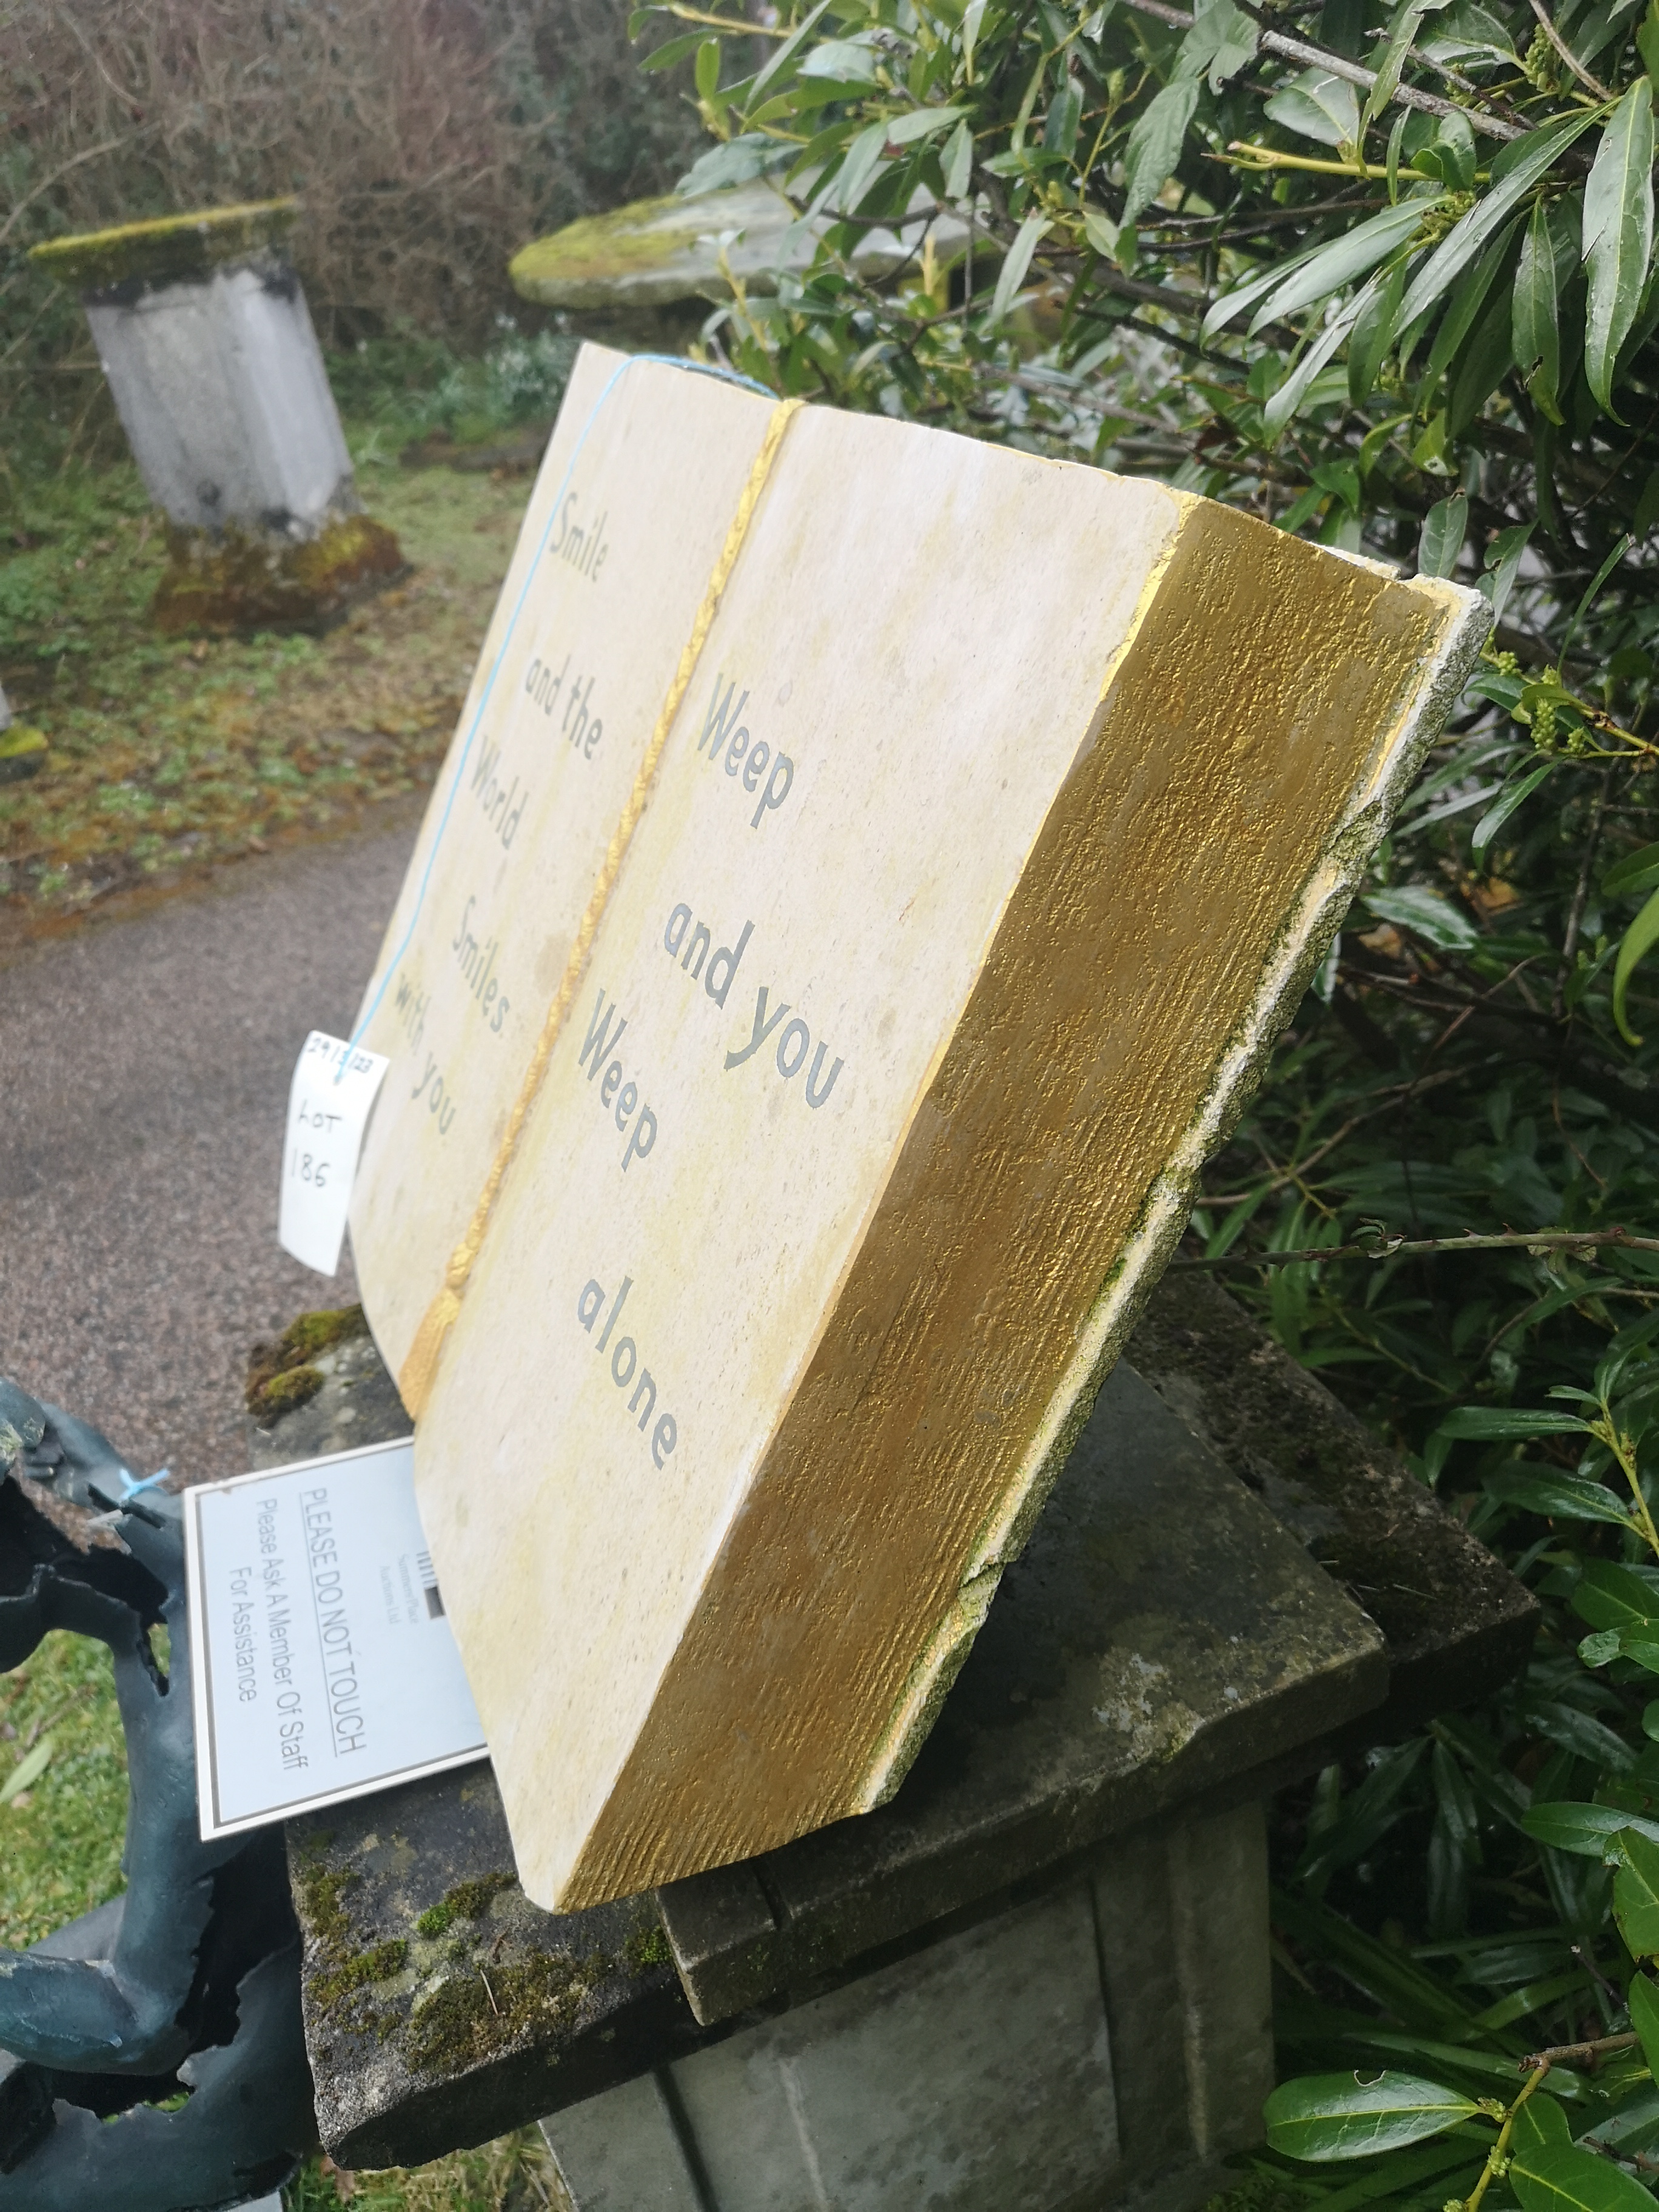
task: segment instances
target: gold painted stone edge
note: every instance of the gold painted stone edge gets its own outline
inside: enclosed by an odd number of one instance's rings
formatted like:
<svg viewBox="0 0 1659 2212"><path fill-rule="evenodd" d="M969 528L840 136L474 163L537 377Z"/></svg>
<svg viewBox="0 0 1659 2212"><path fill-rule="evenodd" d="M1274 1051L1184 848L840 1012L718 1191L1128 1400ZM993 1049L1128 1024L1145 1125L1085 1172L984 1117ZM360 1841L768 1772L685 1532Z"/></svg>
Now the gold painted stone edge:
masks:
<svg viewBox="0 0 1659 2212"><path fill-rule="evenodd" d="M1472 588L1419 578L1414 585L1456 611L1443 633L1438 651L1395 729L1379 745L1376 772L1326 843L1265 962L1253 1002L1224 1047L1206 1094L1177 1151L1156 1181L1079 1337L1078 1348L1009 1486L1004 1514L981 1540L955 1600L907 1684L874 1757L860 1811L887 1802L902 1784L971 1647L1007 1565L1018 1556L1109 1374L1186 1227L1206 1162L1228 1136L1261 1084L1270 1052L1337 935L1370 861L1461 693L1492 626L1491 605ZM1168 555L1153 574L1160 581Z"/></svg>

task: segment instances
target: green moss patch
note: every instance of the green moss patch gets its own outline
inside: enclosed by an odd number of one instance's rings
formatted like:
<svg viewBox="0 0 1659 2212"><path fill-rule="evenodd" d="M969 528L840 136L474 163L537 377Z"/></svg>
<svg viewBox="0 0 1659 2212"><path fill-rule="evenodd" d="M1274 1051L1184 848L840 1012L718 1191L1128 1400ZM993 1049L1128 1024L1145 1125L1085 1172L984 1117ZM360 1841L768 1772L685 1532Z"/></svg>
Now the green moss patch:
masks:
<svg viewBox="0 0 1659 2212"><path fill-rule="evenodd" d="M361 1305L343 1309L311 1311L297 1316L276 1342L256 1345L250 1357L245 1397L248 1411L265 1426L315 1395L326 1377L313 1364L319 1355L337 1344L367 1334L367 1322Z"/></svg>
<svg viewBox="0 0 1659 2212"><path fill-rule="evenodd" d="M261 203L245 204L124 225L98 232L46 241L32 248L29 258L57 280L82 291L96 291L137 280L155 283L198 274L270 249L290 230L301 210L296 199L282 198Z"/></svg>
<svg viewBox="0 0 1659 2212"><path fill-rule="evenodd" d="M367 594L401 577L408 568L395 535L380 523L362 514L331 522L316 538L292 545L276 545L258 533L229 528L216 537L169 527L169 562L156 591L152 613L157 630L167 637L326 629Z"/></svg>
<svg viewBox="0 0 1659 2212"><path fill-rule="evenodd" d="M611 1970L611 1962L599 1955L583 1961L539 1952L520 1960L481 1961L461 1967L416 2003L404 2037L404 2053L410 2063L419 2070L459 2074L534 2031L572 2019L589 1990Z"/></svg>

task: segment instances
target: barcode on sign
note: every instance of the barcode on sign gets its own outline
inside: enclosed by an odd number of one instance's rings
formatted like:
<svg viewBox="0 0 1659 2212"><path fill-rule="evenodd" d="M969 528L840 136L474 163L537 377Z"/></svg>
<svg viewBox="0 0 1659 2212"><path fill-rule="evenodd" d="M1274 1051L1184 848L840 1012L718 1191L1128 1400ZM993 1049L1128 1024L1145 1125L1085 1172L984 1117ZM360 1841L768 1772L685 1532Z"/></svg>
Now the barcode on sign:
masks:
<svg viewBox="0 0 1659 2212"><path fill-rule="evenodd" d="M445 1608L431 1557L426 1551L416 1553L416 1563L429 1616L434 1619L445 1616Z"/></svg>

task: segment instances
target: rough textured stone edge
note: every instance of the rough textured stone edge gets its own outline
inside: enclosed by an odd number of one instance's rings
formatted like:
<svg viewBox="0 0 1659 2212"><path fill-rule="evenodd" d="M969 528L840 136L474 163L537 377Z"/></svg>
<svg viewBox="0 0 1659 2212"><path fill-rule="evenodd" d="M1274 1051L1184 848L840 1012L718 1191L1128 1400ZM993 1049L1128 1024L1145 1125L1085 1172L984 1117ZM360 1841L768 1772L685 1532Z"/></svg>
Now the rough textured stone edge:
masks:
<svg viewBox="0 0 1659 2212"><path fill-rule="evenodd" d="M198 274L264 252L278 243L298 218L301 203L289 198L204 210L119 226L95 233L47 240L32 248L28 258L58 280L83 291L96 291L137 280L157 282Z"/></svg>
<svg viewBox="0 0 1659 2212"><path fill-rule="evenodd" d="M904 1779L966 1657L1004 1566L1018 1557L1152 1287L1176 1249L1196 1197L1203 1166L1231 1130L1260 1084L1270 1051L1333 942L1370 861L1462 690L1491 627L1490 604L1477 592L1443 580L1422 579L1416 586L1440 600L1451 614L1434 659L1421 676L1391 732L1380 742L1371 775L1311 866L1301 894L1268 953L1252 1002L1222 1052L1182 1141L1156 1180L1079 1334L1077 1350L1006 1491L1005 1508L988 1528L964 1574L961 1595L908 1681L871 1766L860 1811L887 1802Z"/></svg>

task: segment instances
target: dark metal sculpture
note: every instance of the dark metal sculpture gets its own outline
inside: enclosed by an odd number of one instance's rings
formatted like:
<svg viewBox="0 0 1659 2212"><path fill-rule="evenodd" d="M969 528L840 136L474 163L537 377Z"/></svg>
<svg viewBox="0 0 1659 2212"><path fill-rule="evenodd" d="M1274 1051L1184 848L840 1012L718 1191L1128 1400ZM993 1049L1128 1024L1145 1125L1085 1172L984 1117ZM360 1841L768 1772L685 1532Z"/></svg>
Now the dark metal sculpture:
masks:
<svg viewBox="0 0 1659 2212"><path fill-rule="evenodd" d="M219 2212L277 2188L316 2138L300 2006L298 1947L280 1828L205 1845L198 1837L181 1511L175 1498L136 1481L108 1440L83 1423L0 1379L0 1672L21 1665L53 1628L96 1637L110 1647L130 1765L125 1895L25 1953L0 1951L0 2203L9 2212ZM150 1634L163 1626L170 1640L164 1668Z"/></svg>

